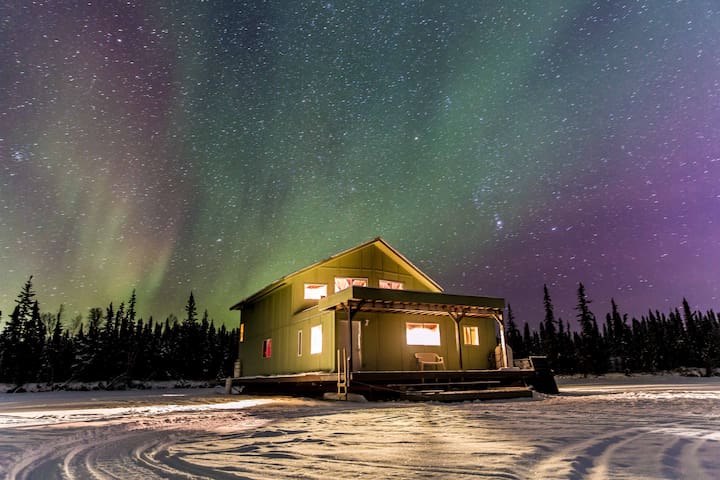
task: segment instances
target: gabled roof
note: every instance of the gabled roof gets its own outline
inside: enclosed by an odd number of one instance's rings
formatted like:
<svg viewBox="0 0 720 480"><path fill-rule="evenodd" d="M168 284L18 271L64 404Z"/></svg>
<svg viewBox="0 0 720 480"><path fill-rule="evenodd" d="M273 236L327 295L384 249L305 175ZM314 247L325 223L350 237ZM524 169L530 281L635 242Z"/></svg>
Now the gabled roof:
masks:
<svg viewBox="0 0 720 480"><path fill-rule="evenodd" d="M253 302L260 298L281 287L295 277L309 270L331 261L352 253L372 245L376 246L384 253L395 260L399 264L405 266L410 273L412 275L431 290L438 292L442 292L442 287L408 260L407 258L381 238L378 237L308 266L279 279L255 293L232 306L229 310L240 310L243 305Z"/></svg>

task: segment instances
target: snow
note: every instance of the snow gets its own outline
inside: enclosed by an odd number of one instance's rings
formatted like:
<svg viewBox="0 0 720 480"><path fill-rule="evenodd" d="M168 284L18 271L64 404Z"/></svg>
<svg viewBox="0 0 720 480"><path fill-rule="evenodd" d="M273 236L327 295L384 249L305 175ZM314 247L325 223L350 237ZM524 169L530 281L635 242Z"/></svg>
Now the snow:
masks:
<svg viewBox="0 0 720 480"><path fill-rule="evenodd" d="M597 378L559 378L560 396L535 395L535 399L447 404L395 402L354 403L280 397L226 396L221 390L197 389L109 392L56 392L0 395L0 477L12 479L49 478L83 479L88 478L252 479L277 478L587 478L720 478L720 379L669 376L601 377Z"/></svg>

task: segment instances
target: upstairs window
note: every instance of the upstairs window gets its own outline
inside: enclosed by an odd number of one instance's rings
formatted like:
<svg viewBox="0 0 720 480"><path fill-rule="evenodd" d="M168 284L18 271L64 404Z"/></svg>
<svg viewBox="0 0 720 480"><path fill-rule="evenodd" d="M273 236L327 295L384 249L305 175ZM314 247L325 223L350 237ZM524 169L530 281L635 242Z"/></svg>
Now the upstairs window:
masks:
<svg viewBox="0 0 720 480"><path fill-rule="evenodd" d="M414 345L437 346L441 346L439 324L433 323L406 323L406 335L407 345Z"/></svg>
<svg viewBox="0 0 720 480"><path fill-rule="evenodd" d="M403 290L404 288L404 283L398 281L382 280L383 279L379 280L379 287L381 288L388 289L392 289Z"/></svg>
<svg viewBox="0 0 720 480"><path fill-rule="evenodd" d="M270 338L263 340L262 349L262 357L265 358L270 358L272 354L272 340L273 339Z"/></svg>
<svg viewBox="0 0 720 480"><path fill-rule="evenodd" d="M352 286L367 287L368 285L368 278L339 277L335 277L335 293L346 289Z"/></svg>
<svg viewBox="0 0 720 480"><path fill-rule="evenodd" d="M319 300L323 298L327 297L327 284L310 283L306 283L304 286L304 300Z"/></svg>
<svg viewBox="0 0 720 480"><path fill-rule="evenodd" d="M463 329L464 345L479 345L479 328L476 326L464 326Z"/></svg>

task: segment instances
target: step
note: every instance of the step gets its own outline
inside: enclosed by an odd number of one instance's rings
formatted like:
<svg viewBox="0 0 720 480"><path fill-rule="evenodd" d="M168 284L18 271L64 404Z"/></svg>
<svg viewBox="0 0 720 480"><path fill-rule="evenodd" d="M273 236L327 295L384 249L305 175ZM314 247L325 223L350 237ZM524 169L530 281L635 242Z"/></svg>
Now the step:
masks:
<svg viewBox="0 0 720 480"><path fill-rule="evenodd" d="M497 388L478 390L446 391L442 390L426 390L407 392L403 393L402 398L415 401L429 401L452 402L479 400L508 399L519 398L532 398L532 391L524 387L509 387L507 388Z"/></svg>
<svg viewBox="0 0 720 480"><path fill-rule="evenodd" d="M425 389L421 387L425 387L428 389L433 389L436 387L461 387L470 386L493 385L498 385L502 382L498 380L487 380L483 381L470 381L448 382L436 382L430 381L422 383L395 383L385 385L389 388L405 389L412 388L416 388Z"/></svg>

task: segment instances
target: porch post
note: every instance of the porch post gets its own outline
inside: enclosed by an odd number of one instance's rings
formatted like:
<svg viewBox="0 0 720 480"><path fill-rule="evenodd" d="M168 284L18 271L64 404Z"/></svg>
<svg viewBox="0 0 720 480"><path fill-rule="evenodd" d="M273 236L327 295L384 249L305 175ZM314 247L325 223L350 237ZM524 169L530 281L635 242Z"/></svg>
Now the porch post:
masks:
<svg viewBox="0 0 720 480"><path fill-rule="evenodd" d="M456 345L458 353L458 360L459 370L463 370L462 349L462 332L460 328L461 319L465 316L465 312L460 312L459 314L456 312L448 312L449 316L453 319L455 323L456 335Z"/></svg>
<svg viewBox="0 0 720 480"><path fill-rule="evenodd" d="M352 343L353 345L352 336L352 318L354 315L349 301L345 306L346 316L347 314L348 332L348 342L347 363L348 361L347 369L348 373L353 371L353 358L352 351L353 353Z"/></svg>
<svg viewBox="0 0 720 480"><path fill-rule="evenodd" d="M508 362L506 343L504 331L504 324L502 316L502 312L498 314L493 314L493 318L495 319L498 324L499 328L501 349L502 350L503 364L504 367L509 367Z"/></svg>
<svg viewBox="0 0 720 480"><path fill-rule="evenodd" d="M352 321L355 314L359 312L363 304L365 303L364 300L357 301L349 300L348 303L343 305L347 315L348 327L348 372L353 372L353 359L354 361L353 352L353 342ZM355 304L355 308L353 308L353 301Z"/></svg>

